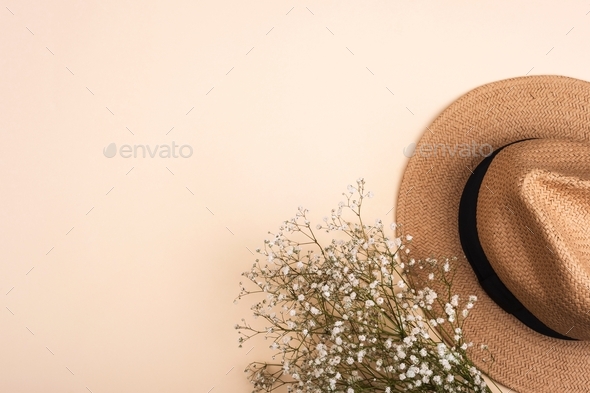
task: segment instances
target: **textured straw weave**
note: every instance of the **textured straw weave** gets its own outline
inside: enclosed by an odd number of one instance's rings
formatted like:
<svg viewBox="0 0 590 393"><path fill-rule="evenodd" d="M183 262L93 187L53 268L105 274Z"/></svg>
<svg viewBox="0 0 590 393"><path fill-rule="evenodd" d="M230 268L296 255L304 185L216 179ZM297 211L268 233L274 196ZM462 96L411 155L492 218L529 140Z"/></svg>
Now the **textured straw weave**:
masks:
<svg viewBox="0 0 590 393"><path fill-rule="evenodd" d="M485 175L478 198L477 212L478 234L487 258L500 279L525 307L547 326L566 336L583 340L590 340L590 298L588 267L590 252L590 144L581 142L561 141L549 139L537 139L523 142L506 147L493 160Z"/></svg>
<svg viewBox="0 0 590 393"><path fill-rule="evenodd" d="M557 331L584 340L568 341L548 337L533 331L495 304L483 291L463 253L458 234L458 209L461 193L471 172L485 157L442 154L427 156L416 154L409 160L398 195L395 221L403 226L405 232L414 236L411 254L416 259L430 257L439 258L456 256L455 290L462 298L475 293L479 300L466 322L464 329L466 337L476 344L470 351L474 363L485 372L489 363L478 348L480 344L487 344L495 360L489 369L489 376L519 393L590 392L590 361L589 320L585 313L590 309L587 223L590 200L589 164L590 108L590 83L562 76L530 76L499 81L474 89L451 104L432 124L416 146L417 153L423 145L489 144L495 149L521 139L538 138L551 142L523 142L506 148L496 156L480 190L481 206L478 198L478 232L485 251L501 279L528 309ZM515 157L524 150L529 152L529 161ZM501 211L503 201L510 207Z"/></svg>

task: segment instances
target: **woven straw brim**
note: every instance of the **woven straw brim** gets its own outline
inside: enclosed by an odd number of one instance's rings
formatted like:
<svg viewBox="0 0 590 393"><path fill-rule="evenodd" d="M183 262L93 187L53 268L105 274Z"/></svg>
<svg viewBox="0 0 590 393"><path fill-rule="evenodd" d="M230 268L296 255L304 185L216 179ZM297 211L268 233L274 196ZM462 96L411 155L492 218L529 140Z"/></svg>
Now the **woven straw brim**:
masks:
<svg viewBox="0 0 590 393"><path fill-rule="evenodd" d="M475 343L470 352L473 362L493 379L519 393L590 392L590 341L568 341L551 338L533 331L495 304L483 291L463 253L458 234L458 208L461 194L472 169L485 157L472 155L466 157L437 154L429 157L420 153L422 145L445 145L451 147L464 144L491 145L494 150L515 141L530 138L562 139L576 141L590 141L590 83L562 76L530 76L503 80L476 88L455 101L429 126L416 146L416 153L409 161L403 177L397 201L395 221L403 227L404 232L413 236L411 254L415 259L457 257L452 267L456 272L453 291L464 299L473 294L479 299L465 323L464 330L466 339ZM495 360L492 364L478 348L480 344L486 344Z"/></svg>

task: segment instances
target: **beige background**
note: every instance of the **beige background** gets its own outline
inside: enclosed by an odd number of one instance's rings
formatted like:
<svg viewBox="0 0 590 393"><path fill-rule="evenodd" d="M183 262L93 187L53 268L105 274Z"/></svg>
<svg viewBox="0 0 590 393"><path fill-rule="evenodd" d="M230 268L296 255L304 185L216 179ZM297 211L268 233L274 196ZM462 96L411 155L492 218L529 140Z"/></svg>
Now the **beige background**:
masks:
<svg viewBox="0 0 590 393"><path fill-rule="evenodd" d="M255 259L250 252L302 203L317 222L339 201L346 186L362 175L376 195L367 206L367 216L391 220L394 199L406 161L401 149L418 138L435 116L462 94L486 82L528 74L561 74L589 80L590 4L586 1L306 1L51 1L6 0L0 10L0 168L1 200L0 240L2 255L0 266L0 392L247 392L250 388L241 372L249 361L264 358L264 341L238 350L233 324L249 314L247 304L233 305L241 274ZM109 144L171 144L190 144L195 151L190 158L106 158L101 150Z"/></svg>

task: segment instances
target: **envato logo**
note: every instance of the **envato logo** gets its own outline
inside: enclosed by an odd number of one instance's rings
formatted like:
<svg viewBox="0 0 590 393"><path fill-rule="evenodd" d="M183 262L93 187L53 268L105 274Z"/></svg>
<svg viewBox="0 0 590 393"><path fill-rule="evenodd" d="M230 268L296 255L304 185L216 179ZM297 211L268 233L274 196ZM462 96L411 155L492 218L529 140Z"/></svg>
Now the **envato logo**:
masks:
<svg viewBox="0 0 590 393"><path fill-rule="evenodd" d="M493 151L493 147L488 144L477 144L474 142L471 144L434 144L424 143L416 150L416 143L411 143L403 149L403 154L407 157L411 157L417 154L419 157L447 157L445 156L453 157L456 155L459 157L487 157L491 155Z"/></svg>
<svg viewBox="0 0 590 393"><path fill-rule="evenodd" d="M139 154L143 158L147 157L152 158L160 157L161 158L188 158L192 156L193 152L192 146L186 144L180 146L175 144L173 140L171 145L155 145L155 147L148 145L133 145L133 146L125 144L118 149L116 144L112 143L103 149L104 156L108 158L112 158L118 154L123 158L137 158Z"/></svg>

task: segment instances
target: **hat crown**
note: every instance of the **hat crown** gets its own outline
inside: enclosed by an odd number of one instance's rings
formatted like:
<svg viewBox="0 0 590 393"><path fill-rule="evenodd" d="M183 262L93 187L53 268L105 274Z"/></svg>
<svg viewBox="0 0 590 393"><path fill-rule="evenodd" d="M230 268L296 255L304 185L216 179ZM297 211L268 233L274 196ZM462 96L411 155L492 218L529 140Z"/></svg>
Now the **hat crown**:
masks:
<svg viewBox="0 0 590 393"><path fill-rule="evenodd" d="M590 340L590 145L581 142L541 139L521 142L507 147L497 154L484 176L477 201L477 229L482 247L492 267L504 284L528 310L547 326L562 335L583 340Z"/></svg>

